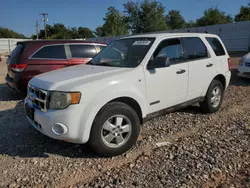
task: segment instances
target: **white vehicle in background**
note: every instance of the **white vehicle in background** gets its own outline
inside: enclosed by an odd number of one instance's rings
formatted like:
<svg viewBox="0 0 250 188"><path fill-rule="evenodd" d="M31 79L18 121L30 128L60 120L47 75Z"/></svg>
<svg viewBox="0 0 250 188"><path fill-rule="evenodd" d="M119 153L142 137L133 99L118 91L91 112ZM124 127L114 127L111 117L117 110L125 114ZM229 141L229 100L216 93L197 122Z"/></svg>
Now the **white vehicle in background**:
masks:
<svg viewBox="0 0 250 188"><path fill-rule="evenodd" d="M237 74L239 77L248 78L250 78L250 53L247 54L241 58L239 68L238 66Z"/></svg>
<svg viewBox="0 0 250 188"><path fill-rule="evenodd" d="M26 115L31 124L42 133L52 138L80 144L88 142L97 153L107 156L113 156L126 152L135 144L139 134L141 125L146 121L174 110L199 102L204 113L214 113L220 109L225 91L229 84L231 75L228 64L230 60L224 45L218 36L209 34L188 33L178 34L164 34L150 34L127 37L113 42L104 49L87 64L72 67L50 72L35 77L29 82L28 93L25 103Z"/></svg>

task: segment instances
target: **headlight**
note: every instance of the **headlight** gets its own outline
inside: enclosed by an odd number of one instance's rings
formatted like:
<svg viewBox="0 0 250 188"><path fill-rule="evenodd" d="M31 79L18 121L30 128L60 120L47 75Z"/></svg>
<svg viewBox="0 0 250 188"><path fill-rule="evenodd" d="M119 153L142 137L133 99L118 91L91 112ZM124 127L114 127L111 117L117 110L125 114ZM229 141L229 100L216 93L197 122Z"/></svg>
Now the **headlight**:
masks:
<svg viewBox="0 0 250 188"><path fill-rule="evenodd" d="M240 66L243 66L244 64L242 57L239 62L240 62Z"/></svg>
<svg viewBox="0 0 250 188"><path fill-rule="evenodd" d="M50 97L49 108L52 109L63 109L68 107L69 105L74 104L78 104L80 102L81 94L80 92L74 92L70 93L64 92L52 92L50 93Z"/></svg>

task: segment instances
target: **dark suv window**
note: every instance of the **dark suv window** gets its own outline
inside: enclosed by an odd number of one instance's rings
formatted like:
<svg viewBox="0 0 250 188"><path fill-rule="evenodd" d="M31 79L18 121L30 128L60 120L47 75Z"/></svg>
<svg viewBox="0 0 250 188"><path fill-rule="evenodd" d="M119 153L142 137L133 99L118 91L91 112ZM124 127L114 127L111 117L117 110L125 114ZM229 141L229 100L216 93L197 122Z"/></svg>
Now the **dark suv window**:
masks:
<svg viewBox="0 0 250 188"><path fill-rule="evenodd" d="M154 53L154 57L164 56L169 58L171 63L178 63L182 61L183 61L182 52L181 44L179 39L168 39L170 40L166 40L160 43L160 45L159 45Z"/></svg>
<svg viewBox="0 0 250 188"><path fill-rule="evenodd" d="M72 58L93 58L97 53L97 52L94 45L85 45L77 44L75 45L69 45L72 56Z"/></svg>
<svg viewBox="0 0 250 188"><path fill-rule="evenodd" d="M49 59L66 59L66 57L64 45L53 45L49 46L45 46L42 48L32 56L32 58L36 58Z"/></svg>
<svg viewBox="0 0 250 188"><path fill-rule="evenodd" d="M217 38L207 37L206 39L209 43L213 49L216 55L217 56L221 56L225 55L225 51L221 43Z"/></svg>
<svg viewBox="0 0 250 188"><path fill-rule="evenodd" d="M207 50L206 46L204 44L200 38L196 37L185 37L187 38L183 38L184 56L186 60L195 60L204 58L208 57Z"/></svg>

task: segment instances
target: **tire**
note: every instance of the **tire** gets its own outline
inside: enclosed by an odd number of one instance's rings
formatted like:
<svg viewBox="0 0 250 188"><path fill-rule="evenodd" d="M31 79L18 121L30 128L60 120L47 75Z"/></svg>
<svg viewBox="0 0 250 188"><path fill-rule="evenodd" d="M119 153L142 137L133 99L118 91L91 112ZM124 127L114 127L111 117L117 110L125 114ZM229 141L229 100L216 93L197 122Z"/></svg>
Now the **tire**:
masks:
<svg viewBox="0 0 250 188"><path fill-rule="evenodd" d="M90 135L89 143L93 150L99 155L108 157L113 156L119 155L127 151L135 144L140 132L140 123L139 118L137 114L134 109L127 105L123 103L119 102L113 102L104 106L98 113L93 123ZM121 142L121 137L124 137L123 142Z"/></svg>
<svg viewBox="0 0 250 188"><path fill-rule="evenodd" d="M217 112L220 108L222 104L224 96L224 88L221 82L217 80L213 80L210 85L206 94L204 101L200 103L201 110L205 113L213 113ZM214 94L218 92L217 91L219 92L218 96ZM214 98L213 99L214 103L213 101L212 103L212 97L216 97ZM215 93L216 87L218 89ZM220 97L219 99L217 98Z"/></svg>

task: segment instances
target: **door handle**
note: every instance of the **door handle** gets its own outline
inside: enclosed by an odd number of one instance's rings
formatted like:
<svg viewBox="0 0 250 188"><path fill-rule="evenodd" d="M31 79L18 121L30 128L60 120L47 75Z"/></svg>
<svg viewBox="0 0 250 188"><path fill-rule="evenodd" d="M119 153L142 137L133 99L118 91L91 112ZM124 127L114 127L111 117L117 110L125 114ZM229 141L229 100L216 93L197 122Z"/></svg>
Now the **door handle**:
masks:
<svg viewBox="0 0 250 188"><path fill-rule="evenodd" d="M181 69L175 73L180 74L182 74L186 72L186 70L182 69Z"/></svg>
<svg viewBox="0 0 250 188"><path fill-rule="evenodd" d="M208 67L208 68L213 66L213 64L211 63L207 64L206 67Z"/></svg>

